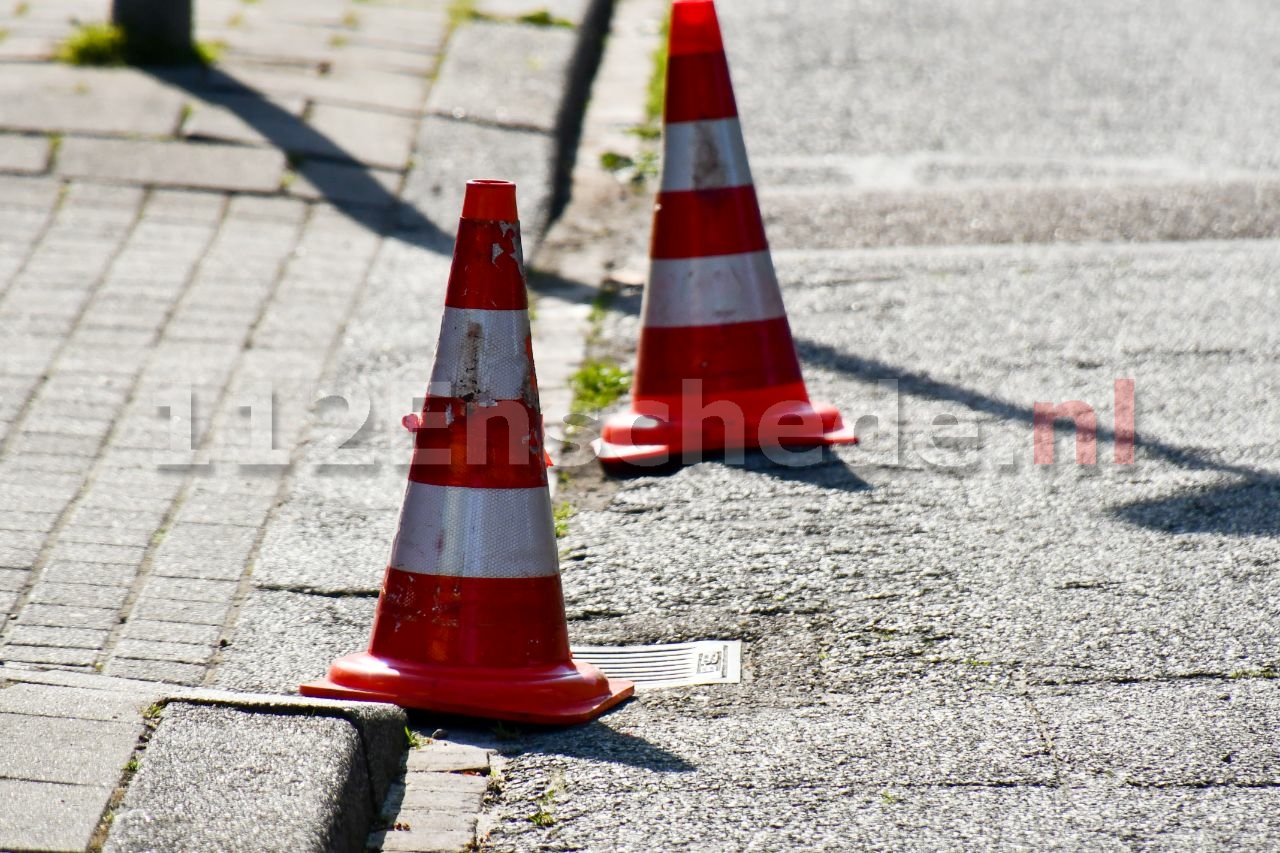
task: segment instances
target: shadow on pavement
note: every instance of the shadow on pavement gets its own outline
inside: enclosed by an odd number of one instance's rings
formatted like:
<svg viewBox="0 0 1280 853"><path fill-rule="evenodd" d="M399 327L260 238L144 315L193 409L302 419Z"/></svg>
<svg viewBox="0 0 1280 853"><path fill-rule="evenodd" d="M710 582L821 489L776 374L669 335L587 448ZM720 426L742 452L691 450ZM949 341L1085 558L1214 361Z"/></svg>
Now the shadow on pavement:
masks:
<svg viewBox="0 0 1280 853"><path fill-rule="evenodd" d="M872 486L858 475L831 447L818 447L807 450L792 451L799 458L806 461L796 464L784 464L770 459L762 452L750 452L741 462L725 461L728 465L747 471L765 474L778 480L813 485L829 490L855 492L871 490Z"/></svg>
<svg viewBox="0 0 1280 853"><path fill-rule="evenodd" d="M1255 536L1280 536L1280 480L1272 474L1249 467L1216 461L1201 453L1142 436L1135 434L1135 446L1183 469L1216 471L1246 478L1241 483L1202 490L1169 498L1135 503L1112 511L1114 516L1129 523L1170 533L1207 532ZM863 381L896 380L900 392L919 397L956 402L980 412L1011 421L1020 421L1032 428L1034 421L1033 410L869 358L851 355L824 344L797 338L796 345L802 359L815 361ZM1095 436L1102 441L1115 441L1115 431L1099 425ZM1057 428L1072 431L1072 426L1059 424Z"/></svg>
<svg viewBox="0 0 1280 853"><path fill-rule="evenodd" d="M974 390L936 380L926 375L890 365L875 359L851 355L828 345L797 338L796 347L802 360L813 361L863 381L874 382L888 380L898 382L898 391L917 397L956 402L976 411L1010 421L1020 421L1031 427L1034 423L1034 409L985 395ZM1271 479L1271 475L1255 469L1216 461L1198 452L1144 437L1139 432L1135 437L1135 445L1168 462L1188 470L1210 470L1239 475L1257 480ZM1096 430L1096 439L1103 441L1115 441L1115 431L1099 425ZM1059 423L1057 429L1072 433L1075 428Z"/></svg>
<svg viewBox="0 0 1280 853"><path fill-rule="evenodd" d="M693 771L697 767L679 756L653 744L640 737L620 732L597 720L588 724L570 729L529 733L523 740L524 751L637 767L656 772L675 773Z"/></svg>
<svg viewBox="0 0 1280 853"><path fill-rule="evenodd" d="M453 235L389 191L353 156L327 136L273 102L264 94L217 68L154 67L144 69L158 79L210 104L228 109L282 152L303 156L297 172L309 181L330 205L355 222L377 233L395 237L432 251L447 254L452 252Z"/></svg>
<svg viewBox="0 0 1280 853"><path fill-rule="evenodd" d="M769 476L779 480L817 486L825 489L852 492L869 490L873 487L855 473L852 468L829 447L786 450L791 456L789 461L773 460L760 450L707 452L660 464L642 465L612 465L608 472L610 478L619 481L670 475L691 465L713 463Z"/></svg>
<svg viewBox="0 0 1280 853"><path fill-rule="evenodd" d="M449 741L495 750L502 754L511 756L529 753L555 755L634 767L665 773L689 772L696 769L696 765L640 737L620 732L598 720L581 725L568 727L543 727L517 724L495 723L488 729L477 728L475 719L454 719L410 711L410 727L429 734L434 725L442 723L446 726Z"/></svg>
<svg viewBox="0 0 1280 853"><path fill-rule="evenodd" d="M1137 502L1112 509L1111 514L1122 521L1171 534L1206 533L1259 537L1280 537L1280 478L1247 481L1208 488L1166 498Z"/></svg>

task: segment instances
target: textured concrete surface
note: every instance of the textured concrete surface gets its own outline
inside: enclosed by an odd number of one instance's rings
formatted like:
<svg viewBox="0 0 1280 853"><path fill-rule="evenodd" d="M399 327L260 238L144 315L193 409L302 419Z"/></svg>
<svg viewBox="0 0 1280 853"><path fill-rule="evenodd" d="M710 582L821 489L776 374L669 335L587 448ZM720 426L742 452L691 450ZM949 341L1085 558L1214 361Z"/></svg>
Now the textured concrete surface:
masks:
<svg viewBox="0 0 1280 853"><path fill-rule="evenodd" d="M207 850L352 851L363 849L364 829L371 821L374 804L357 729L342 719L293 715L287 716L240 712L175 703L169 705L149 744L139 770L115 815L106 851L134 851L161 849Z"/></svg>
<svg viewBox="0 0 1280 853"><path fill-rule="evenodd" d="M812 397L837 403L865 440L790 468L759 455L695 465L668 476L612 480L579 476L566 493L578 507L563 543L569 631L576 642L627 644L732 636L745 640L743 684L646 693L598 722L567 732L467 733L511 758L488 816L492 850L654 850L1270 849L1276 845L1277 616L1280 455L1268 425L1276 420L1275 229L1265 202L1273 162L1261 146L1265 96L1236 78L1235 44L1269 28L1261 4L1242 4L1224 19L1206 4L1185 4L1171 18L1134 5L1045 8L991 2L959 10L937 3L788 7L762 1L720 5L743 122L791 322ZM1059 425L1054 466L1033 464L1034 404L1082 400L1098 414L1097 466L1076 465L1068 423ZM630 358L640 300L623 293L595 338L597 355ZM1115 464L1115 380L1136 383L1137 464ZM624 284L644 253L645 213L642 201L607 256Z"/></svg>
<svg viewBox="0 0 1280 853"><path fill-rule="evenodd" d="M549 131L555 128L564 91L561 83L565 78L576 40L572 29L557 27L532 29L518 25L481 22L461 30L451 46L442 68L442 82L434 87L428 101L428 109L436 114ZM494 56L504 56L500 73L493 73ZM549 73L528 74L546 69Z"/></svg>

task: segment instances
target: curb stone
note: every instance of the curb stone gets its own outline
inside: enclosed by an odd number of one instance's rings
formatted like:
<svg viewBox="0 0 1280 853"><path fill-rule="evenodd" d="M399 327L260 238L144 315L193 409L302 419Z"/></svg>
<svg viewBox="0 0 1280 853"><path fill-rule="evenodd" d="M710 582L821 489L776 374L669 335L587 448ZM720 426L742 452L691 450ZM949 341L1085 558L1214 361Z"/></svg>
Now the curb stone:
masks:
<svg viewBox="0 0 1280 853"><path fill-rule="evenodd" d="M404 764L406 716L395 706L191 689L99 675L0 667L0 713L20 717L42 742L62 743L66 776L49 777L41 784L64 787L54 802L39 802L34 817L49 825L56 818L60 825L33 837L30 827L11 825L0 815L0 847L38 841L43 849L84 849L121 780L117 765L90 773L94 757L109 754L112 762L132 754L140 766L110 824L105 850L118 851L165 849L220 850L231 844L258 850L363 850L365 834ZM269 817L276 830L270 838L219 836L223 826L249 827L267 817L262 809L271 803L285 804ZM214 791L239 795L218 801L217 814L203 814ZM73 727L95 727L80 746L66 735ZM149 737L144 725L158 705L164 708ZM287 831L281 827L292 815L295 822Z"/></svg>
<svg viewBox="0 0 1280 853"><path fill-rule="evenodd" d="M179 700L169 703L145 750L139 770L114 817L104 850L114 853L163 849L214 851L226 849L360 851L377 810L376 782L385 788L402 749L389 749L395 731L403 747L405 716L400 709L387 705L342 709L287 702L262 703L253 696L238 706Z"/></svg>

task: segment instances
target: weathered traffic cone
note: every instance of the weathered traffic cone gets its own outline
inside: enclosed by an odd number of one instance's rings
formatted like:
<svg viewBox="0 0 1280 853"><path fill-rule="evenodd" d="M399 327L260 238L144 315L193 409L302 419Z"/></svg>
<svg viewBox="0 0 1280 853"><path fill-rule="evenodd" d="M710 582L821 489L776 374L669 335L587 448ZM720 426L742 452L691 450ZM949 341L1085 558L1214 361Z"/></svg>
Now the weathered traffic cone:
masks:
<svg viewBox="0 0 1280 853"><path fill-rule="evenodd" d="M415 424L415 452L400 521L376 614L368 652L336 659L324 680L301 685L303 695L391 702L406 707L472 716L546 724L575 723L594 718L633 693L631 682L610 680L593 666L571 660L543 446L543 430L532 353L514 183L472 180L467 186L429 394Z"/></svg>
<svg viewBox="0 0 1280 853"><path fill-rule="evenodd" d="M650 274L644 297L641 334L630 411L608 418L594 447L603 464L659 464L669 461L695 461L702 452L736 448L824 445L857 441L833 406L809 401L788 323L752 181L713 0L675 0L671 15L664 123L664 154L661 186L654 210Z"/></svg>

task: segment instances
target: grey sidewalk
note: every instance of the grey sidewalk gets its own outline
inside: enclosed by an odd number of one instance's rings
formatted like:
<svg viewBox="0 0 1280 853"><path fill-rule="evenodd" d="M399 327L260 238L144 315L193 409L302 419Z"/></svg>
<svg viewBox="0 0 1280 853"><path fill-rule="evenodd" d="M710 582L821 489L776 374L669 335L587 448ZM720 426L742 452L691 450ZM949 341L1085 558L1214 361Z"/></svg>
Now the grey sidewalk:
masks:
<svg viewBox="0 0 1280 853"><path fill-rule="evenodd" d="M42 61L75 25L104 17L106 1L17 4L0 12L0 322L5 338L0 374L0 659L11 669L56 668L170 685L251 684L234 655L261 630L286 631L299 620L323 629L335 611L368 617L410 448L398 421L424 389L463 182L475 176L516 179L528 252L548 221L586 22L601 4L554 3L554 26L519 22L547 4L511 2L199 2L198 36L221 44L220 60L211 72L75 68ZM0 848L83 849L99 822L142 730L141 710L176 687L161 687L121 706L112 720L81 721L41 711L39 742L70 738L56 781L21 763L0 767ZM324 646L305 650L307 678L321 674L332 650L348 651L352 633L331 632ZM29 741L34 724L18 709L0 719L0 742ZM540 375L550 398L563 398L570 357L557 356ZM28 686L0 688L0 698L39 692ZM54 783L71 786L66 797L49 796Z"/></svg>

